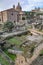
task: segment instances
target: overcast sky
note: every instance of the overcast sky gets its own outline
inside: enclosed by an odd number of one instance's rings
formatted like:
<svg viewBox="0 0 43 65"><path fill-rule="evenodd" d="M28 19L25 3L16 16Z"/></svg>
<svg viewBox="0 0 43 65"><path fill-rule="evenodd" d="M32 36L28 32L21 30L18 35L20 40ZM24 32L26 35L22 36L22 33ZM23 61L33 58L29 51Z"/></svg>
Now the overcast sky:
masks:
<svg viewBox="0 0 43 65"><path fill-rule="evenodd" d="M21 5L23 10L25 11L29 11L35 8L36 7L38 7L43 8L43 0L0 0L0 11L3 10L7 9L12 8L13 5L15 4L17 7L17 3L20 2Z"/></svg>

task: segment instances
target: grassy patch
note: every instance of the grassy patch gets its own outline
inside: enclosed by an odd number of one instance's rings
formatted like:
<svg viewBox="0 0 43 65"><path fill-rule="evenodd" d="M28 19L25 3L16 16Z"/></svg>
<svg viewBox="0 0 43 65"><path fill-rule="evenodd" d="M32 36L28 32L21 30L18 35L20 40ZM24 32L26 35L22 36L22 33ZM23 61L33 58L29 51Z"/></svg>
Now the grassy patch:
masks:
<svg viewBox="0 0 43 65"><path fill-rule="evenodd" d="M0 55L0 63L3 65L10 65L8 61L4 58L2 57L4 56Z"/></svg>
<svg viewBox="0 0 43 65"><path fill-rule="evenodd" d="M43 56L43 50L41 50L39 55L42 56Z"/></svg>
<svg viewBox="0 0 43 65"><path fill-rule="evenodd" d="M14 54L7 53L9 52L6 50L3 51L13 60L14 60L16 59L16 55Z"/></svg>
<svg viewBox="0 0 43 65"><path fill-rule="evenodd" d="M18 45L22 42L21 41L13 37L13 38L10 39L6 41L10 42L9 43Z"/></svg>

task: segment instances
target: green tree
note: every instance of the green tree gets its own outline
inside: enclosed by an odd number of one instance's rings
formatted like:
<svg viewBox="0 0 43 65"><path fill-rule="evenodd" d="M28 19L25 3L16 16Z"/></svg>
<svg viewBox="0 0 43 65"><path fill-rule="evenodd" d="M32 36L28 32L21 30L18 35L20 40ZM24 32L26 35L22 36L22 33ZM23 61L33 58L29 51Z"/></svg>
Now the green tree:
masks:
<svg viewBox="0 0 43 65"><path fill-rule="evenodd" d="M12 31L12 30L14 27L13 23L9 21L5 22L4 25L3 30L8 32Z"/></svg>

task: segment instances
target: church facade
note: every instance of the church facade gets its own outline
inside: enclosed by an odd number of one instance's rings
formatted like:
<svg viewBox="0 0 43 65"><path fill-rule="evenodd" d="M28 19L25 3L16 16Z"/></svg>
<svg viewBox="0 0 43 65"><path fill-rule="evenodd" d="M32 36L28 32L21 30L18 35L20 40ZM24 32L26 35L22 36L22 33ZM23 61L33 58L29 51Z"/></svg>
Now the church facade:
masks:
<svg viewBox="0 0 43 65"><path fill-rule="evenodd" d="M12 23L19 22L21 19L21 22L23 18L26 18L25 13L26 12L22 11L22 6L21 8L20 4L19 2L16 8L14 4L13 7L13 8L8 9L0 12L0 23L5 23L3 22L9 21L14 22Z"/></svg>

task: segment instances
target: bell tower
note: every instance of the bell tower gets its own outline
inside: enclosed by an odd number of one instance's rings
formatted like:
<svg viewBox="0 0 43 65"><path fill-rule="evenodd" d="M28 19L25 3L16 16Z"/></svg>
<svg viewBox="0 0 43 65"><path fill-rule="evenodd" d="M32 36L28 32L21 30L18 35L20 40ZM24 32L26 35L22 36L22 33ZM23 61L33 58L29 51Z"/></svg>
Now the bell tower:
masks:
<svg viewBox="0 0 43 65"><path fill-rule="evenodd" d="M16 11L22 11L22 8L19 2L18 3L18 4L16 8Z"/></svg>
<svg viewBox="0 0 43 65"><path fill-rule="evenodd" d="M13 5L14 10L15 9L15 5Z"/></svg>

